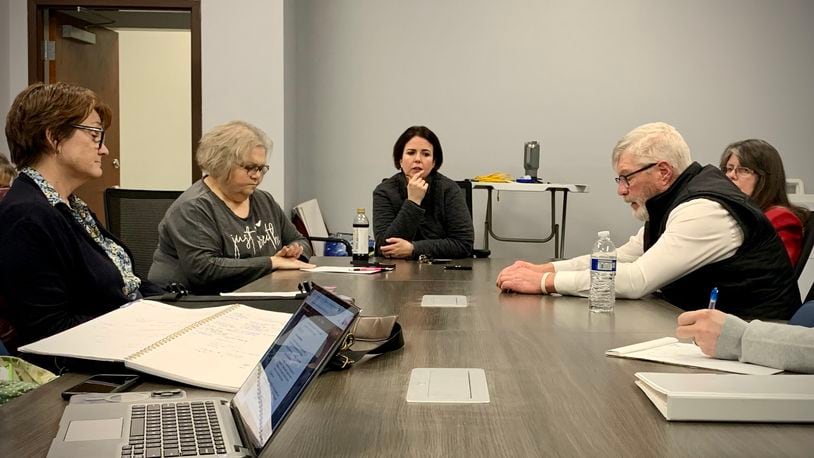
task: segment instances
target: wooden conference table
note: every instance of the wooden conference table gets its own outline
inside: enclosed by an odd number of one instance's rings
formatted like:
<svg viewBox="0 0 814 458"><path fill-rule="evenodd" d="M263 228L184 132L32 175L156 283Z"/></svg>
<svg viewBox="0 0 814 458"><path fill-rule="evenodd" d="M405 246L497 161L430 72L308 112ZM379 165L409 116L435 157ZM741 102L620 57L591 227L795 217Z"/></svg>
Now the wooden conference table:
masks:
<svg viewBox="0 0 814 458"><path fill-rule="evenodd" d="M635 371L694 372L689 368L605 357L606 349L673 334L678 309L660 300L617 301L614 315L589 314L585 298L500 294L493 284L498 273L510 260L487 259L460 261L473 266L473 271L444 270L444 266L401 261L393 272L372 275L312 274L301 272L277 272L242 289L246 291L293 291L301 280L312 280L324 286L336 286L339 293L355 297L364 314L399 314L405 335L405 349L360 363L348 371L323 374L315 381L274 439L267 456L518 456L811 456L814 445L814 426L786 424L668 423L633 383ZM58 393L78 382L83 376L71 373L0 408L0 456L44 456L55 433L64 405ZM469 367L485 369L491 402L487 404L412 404L404 401L411 369L419 367ZM453 294L469 296L468 308L421 308L423 294ZM346 265L348 258L320 258L318 264ZM190 396L226 394L185 387ZM135 388L146 391L166 386L154 381Z"/></svg>

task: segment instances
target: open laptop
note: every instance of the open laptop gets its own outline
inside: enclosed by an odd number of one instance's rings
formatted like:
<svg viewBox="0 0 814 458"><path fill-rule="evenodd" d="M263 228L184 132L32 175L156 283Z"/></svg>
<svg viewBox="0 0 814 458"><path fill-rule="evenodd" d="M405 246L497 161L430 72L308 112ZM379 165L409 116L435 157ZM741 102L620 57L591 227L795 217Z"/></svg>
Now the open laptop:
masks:
<svg viewBox="0 0 814 458"><path fill-rule="evenodd" d="M318 375L343 341L360 309L316 285L312 289L231 401L221 398L187 398L181 390L79 395L72 397L61 418L59 430L49 449L48 457L117 457L222 456L237 457L260 455L289 415L305 390Z"/></svg>

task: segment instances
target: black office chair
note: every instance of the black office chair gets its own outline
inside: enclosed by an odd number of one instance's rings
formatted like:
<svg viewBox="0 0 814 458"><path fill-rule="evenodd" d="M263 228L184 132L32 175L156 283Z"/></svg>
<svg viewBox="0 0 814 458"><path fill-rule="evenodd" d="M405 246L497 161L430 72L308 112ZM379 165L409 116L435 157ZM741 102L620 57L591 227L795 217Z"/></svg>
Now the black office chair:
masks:
<svg viewBox="0 0 814 458"><path fill-rule="evenodd" d="M463 180L456 180L456 182L464 193L465 199L470 215L471 220L473 216L473 214L472 182L468 179ZM487 249L479 249L473 248L473 257L478 258L489 258L491 251Z"/></svg>
<svg viewBox="0 0 814 458"><path fill-rule="evenodd" d="M182 191L135 190L131 189L107 188L104 195L104 205L107 218L107 229L124 243L132 252L134 260L134 271L140 278L146 278L152 262L154 252L158 245L158 225L163 218L170 205L181 195Z"/></svg>
<svg viewBox="0 0 814 458"><path fill-rule="evenodd" d="M467 206L470 214L470 218L472 217L473 213L472 183L468 178L464 180L456 180L456 182L461 189L464 193Z"/></svg>
<svg viewBox="0 0 814 458"><path fill-rule="evenodd" d="M795 281L799 280L814 246L814 213L809 212L809 217L803 229L803 238L800 256L795 267L794 276Z"/></svg>

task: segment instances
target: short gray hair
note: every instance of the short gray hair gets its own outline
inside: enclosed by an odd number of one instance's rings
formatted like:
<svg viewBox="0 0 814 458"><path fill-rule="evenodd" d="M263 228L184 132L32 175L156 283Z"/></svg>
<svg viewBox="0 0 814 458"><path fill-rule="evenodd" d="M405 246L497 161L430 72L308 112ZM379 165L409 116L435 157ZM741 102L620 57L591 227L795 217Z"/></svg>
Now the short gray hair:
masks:
<svg viewBox="0 0 814 458"><path fill-rule="evenodd" d="M269 155L273 146L271 139L259 128L247 122L236 120L215 127L206 133L200 140L196 154L197 163L204 173L218 179L227 177L232 168L240 163L247 154L256 147L263 147Z"/></svg>
<svg viewBox="0 0 814 458"><path fill-rule="evenodd" d="M689 147L679 132L672 126L663 122L655 122L639 126L627 133L614 147L612 155L612 165L616 166L622 153L629 151L642 165L647 162L665 161L672 166L676 174L682 173L692 162Z"/></svg>

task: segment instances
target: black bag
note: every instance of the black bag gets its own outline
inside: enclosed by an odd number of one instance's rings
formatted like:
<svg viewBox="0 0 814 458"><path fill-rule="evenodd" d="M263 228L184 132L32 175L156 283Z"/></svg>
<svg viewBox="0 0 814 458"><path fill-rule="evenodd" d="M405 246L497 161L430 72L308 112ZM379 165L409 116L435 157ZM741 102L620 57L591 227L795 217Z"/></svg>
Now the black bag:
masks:
<svg viewBox="0 0 814 458"><path fill-rule="evenodd" d="M399 349L405 346L401 327L397 320L398 316L361 316L357 318L345 340L322 371L341 370L346 370L367 355L378 355Z"/></svg>

